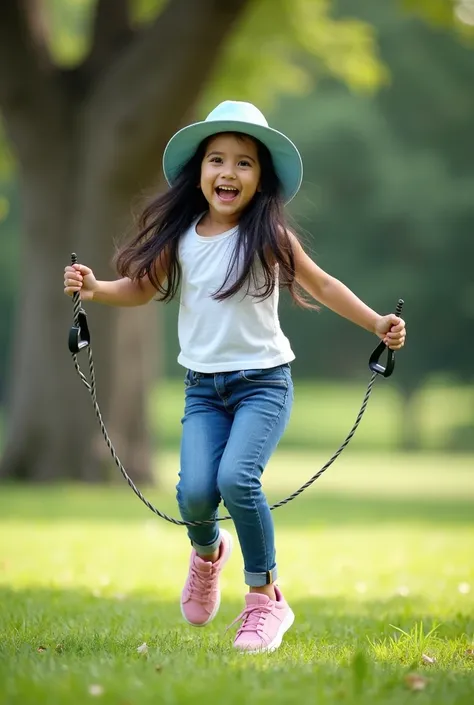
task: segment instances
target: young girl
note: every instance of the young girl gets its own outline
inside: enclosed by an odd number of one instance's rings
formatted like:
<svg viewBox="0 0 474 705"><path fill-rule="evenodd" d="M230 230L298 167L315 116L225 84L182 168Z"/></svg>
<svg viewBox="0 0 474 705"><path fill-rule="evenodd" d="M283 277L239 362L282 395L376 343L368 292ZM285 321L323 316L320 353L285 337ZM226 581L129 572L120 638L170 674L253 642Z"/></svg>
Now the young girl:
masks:
<svg viewBox="0 0 474 705"><path fill-rule="evenodd" d="M119 306L143 305L158 294L160 300L169 301L180 291L178 330L181 350L177 361L185 368L185 402L177 499L183 520L212 520L200 526L187 528L192 547L188 575L181 597L182 616L190 625L205 626L215 617L220 605L219 575L232 550L231 536L214 520L221 498L232 517L243 556L245 581L249 588L234 644L237 649L250 652L275 650L295 618L277 583L273 520L261 484L261 476L288 423L293 399L293 387L289 363L295 358L289 342L281 330L278 315L279 288L284 286L299 305L313 307L303 299L303 289L315 300L381 338L394 351L404 346L405 322L392 314L383 316L370 309L343 284L323 271L309 258L286 223L283 206L298 192L302 178L302 163L297 149L286 136L269 127L262 113L250 103L224 101L204 120L176 132L165 149L163 167L170 189L156 198L143 212L137 237L117 254L116 265L121 278L115 281L97 281L91 269L81 264L65 267L65 294L79 291L82 299Z"/></svg>

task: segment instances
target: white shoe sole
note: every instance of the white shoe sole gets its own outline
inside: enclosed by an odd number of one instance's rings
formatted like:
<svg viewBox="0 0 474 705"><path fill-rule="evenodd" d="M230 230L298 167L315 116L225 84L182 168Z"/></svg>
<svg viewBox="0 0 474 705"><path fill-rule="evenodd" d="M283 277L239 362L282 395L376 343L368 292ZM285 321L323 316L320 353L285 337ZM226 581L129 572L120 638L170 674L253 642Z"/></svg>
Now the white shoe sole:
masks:
<svg viewBox="0 0 474 705"><path fill-rule="evenodd" d="M290 608L288 613L280 625L278 632L274 639L266 646L254 650L235 648L246 654L255 654L272 652L278 649L282 642L284 635L293 624L295 619L295 616L293 612Z"/></svg>
<svg viewBox="0 0 474 705"><path fill-rule="evenodd" d="M203 627L210 623L215 617L219 611L221 600L221 593L220 586L219 584L218 593L218 598L214 609L207 620L205 622L197 624L188 620L184 613L182 599L180 603L182 618L189 624L196 627ZM222 564L221 571L232 554L233 542L231 534L226 529L220 529L220 535L226 537L226 549L222 558ZM219 580L220 582L220 575Z"/></svg>

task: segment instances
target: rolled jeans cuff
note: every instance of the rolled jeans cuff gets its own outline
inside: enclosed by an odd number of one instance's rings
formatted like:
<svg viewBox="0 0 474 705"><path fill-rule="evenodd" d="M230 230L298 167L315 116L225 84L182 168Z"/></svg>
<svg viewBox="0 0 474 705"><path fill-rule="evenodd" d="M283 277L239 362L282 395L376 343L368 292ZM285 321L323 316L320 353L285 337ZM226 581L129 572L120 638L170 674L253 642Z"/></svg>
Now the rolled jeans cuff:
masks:
<svg viewBox="0 0 474 705"><path fill-rule="evenodd" d="M276 581L278 575L276 565L274 568L268 571L257 573L252 573L244 570L245 584L251 587L262 587L271 584Z"/></svg>
<svg viewBox="0 0 474 705"><path fill-rule="evenodd" d="M195 543L195 542L191 541L192 546L196 551L199 556L205 555L209 555L215 552L219 548L221 541L220 535L218 535L217 539L212 543L208 545L204 546Z"/></svg>

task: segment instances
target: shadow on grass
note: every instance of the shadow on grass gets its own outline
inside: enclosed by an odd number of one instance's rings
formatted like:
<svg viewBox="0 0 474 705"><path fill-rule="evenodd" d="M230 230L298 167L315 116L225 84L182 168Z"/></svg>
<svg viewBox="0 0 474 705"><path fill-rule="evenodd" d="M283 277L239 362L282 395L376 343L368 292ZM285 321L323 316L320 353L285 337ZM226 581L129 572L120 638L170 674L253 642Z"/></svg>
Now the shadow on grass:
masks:
<svg viewBox="0 0 474 705"><path fill-rule="evenodd" d="M474 499L431 497L391 497L386 494L341 493L321 492L312 487L303 495L273 512L279 526L314 526L331 524L337 526L400 523L459 525L474 524ZM0 516L2 520L67 521L99 521L140 522L151 519L153 515L127 487L90 487L66 485L55 487L3 485L0 497ZM153 503L166 513L179 518L178 510L173 497L148 490L143 494ZM269 502L277 502L282 497L270 494Z"/></svg>

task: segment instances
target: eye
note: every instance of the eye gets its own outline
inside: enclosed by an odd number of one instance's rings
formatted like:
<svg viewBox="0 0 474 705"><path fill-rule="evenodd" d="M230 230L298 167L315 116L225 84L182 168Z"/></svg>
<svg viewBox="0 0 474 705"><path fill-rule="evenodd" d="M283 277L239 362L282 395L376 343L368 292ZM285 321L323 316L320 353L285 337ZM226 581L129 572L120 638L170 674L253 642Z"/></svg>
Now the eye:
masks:
<svg viewBox="0 0 474 705"><path fill-rule="evenodd" d="M251 163L247 160L240 160L239 165L239 166L250 167L252 166Z"/></svg>
<svg viewBox="0 0 474 705"><path fill-rule="evenodd" d="M209 159L210 163L222 163L222 158L218 156L214 156Z"/></svg>

